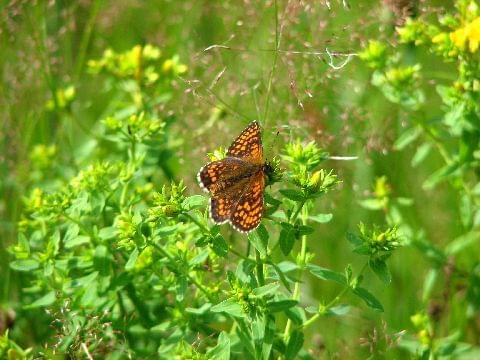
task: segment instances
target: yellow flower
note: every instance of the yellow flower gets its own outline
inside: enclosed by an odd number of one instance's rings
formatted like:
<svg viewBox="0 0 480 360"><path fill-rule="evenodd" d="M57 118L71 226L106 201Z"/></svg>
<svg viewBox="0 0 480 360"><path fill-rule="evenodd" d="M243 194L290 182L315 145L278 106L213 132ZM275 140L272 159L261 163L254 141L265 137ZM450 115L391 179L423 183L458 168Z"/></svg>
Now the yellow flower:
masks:
<svg viewBox="0 0 480 360"><path fill-rule="evenodd" d="M450 38L456 47L460 48L463 51L468 44L468 49L472 54L478 50L480 43L480 16L474 20L463 27L458 29L450 34Z"/></svg>

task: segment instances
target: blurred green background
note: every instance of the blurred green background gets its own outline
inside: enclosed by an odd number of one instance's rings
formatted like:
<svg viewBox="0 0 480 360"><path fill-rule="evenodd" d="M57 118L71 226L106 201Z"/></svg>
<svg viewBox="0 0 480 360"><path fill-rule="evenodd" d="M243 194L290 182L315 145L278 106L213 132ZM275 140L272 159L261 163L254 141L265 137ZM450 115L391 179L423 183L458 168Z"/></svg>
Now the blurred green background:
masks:
<svg viewBox="0 0 480 360"><path fill-rule="evenodd" d="M173 180L185 179L190 194L201 193L195 182L196 171L207 161L206 153L229 143L251 119L263 119L270 75L273 71L268 117L263 124L266 155L269 159L278 154L284 142L292 139L313 140L332 155L359 157L352 161L327 161L323 167L334 169L342 181L341 187L323 199L323 210L334 214L332 222L318 228L316 241L308 246L316 255L316 262L340 272L348 262L360 266L345 238L346 231L355 229L359 222L383 224L383 211L368 211L358 203L372 194L376 178L385 175L393 196L413 199L413 206L403 209L403 215L413 229L424 229L427 238L434 244L446 244L461 233L457 196L447 183L425 191L421 184L442 162L433 154L419 167L412 169L411 160L415 150L394 151L392 144L408 124L410 115L385 99L378 89L370 84L370 71L356 56L371 38L395 46L395 26L402 23L405 16L430 11L448 11L453 5L443 1L440 9L433 2L399 1L278 1L278 26L275 22L275 6L273 1L83 1L2 1L0 13L0 78L0 129L2 148L0 159L0 298L0 311L16 308L21 301L22 277L8 269L7 247L16 241L16 224L22 210L22 197L39 181L47 189L56 179L36 179L33 150L37 144L56 145L58 159L80 169L89 159L82 159L81 153L90 154L93 125L105 116L114 94L101 90L100 79L89 74L85 67L89 59L98 59L107 47L119 53L139 44L153 44L170 56L177 54L181 63L188 66L187 72L175 79L172 99L161 109L165 114L174 113L177 119L169 129L177 140L174 155L169 153ZM324 318L317 322L308 335L321 356L345 358L363 353L359 345L377 330L392 333L411 328L410 316L425 307L421 297L422 284L429 267L428 261L415 248L403 247L390 260L393 282L386 288L370 275L365 282L384 304L385 312L353 311L344 318ZM68 120L48 110L48 103L58 90L74 86L75 94ZM438 61L423 70L425 75L449 82L453 79L452 68ZM334 286L323 285L320 291L312 281L312 286L303 285L302 301L335 295ZM440 100L432 88L426 87L427 99L432 118L440 113ZM405 46L402 50L406 58L427 56ZM15 339L22 345L31 347L38 335ZM280 37L280 52L274 52L276 35ZM16 321L26 330L26 325L17 313ZM65 179L73 175L69 172L54 175ZM340 54L331 58L326 51Z"/></svg>

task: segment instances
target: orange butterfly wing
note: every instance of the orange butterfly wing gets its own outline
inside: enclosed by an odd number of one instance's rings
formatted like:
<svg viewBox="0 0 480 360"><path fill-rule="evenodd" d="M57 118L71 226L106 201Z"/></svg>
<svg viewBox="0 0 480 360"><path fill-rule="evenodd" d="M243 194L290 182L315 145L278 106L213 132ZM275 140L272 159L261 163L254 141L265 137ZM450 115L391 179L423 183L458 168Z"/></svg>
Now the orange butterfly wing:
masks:
<svg viewBox="0 0 480 360"><path fill-rule="evenodd" d="M250 162L257 164L263 164L263 149L261 139L261 130L260 126L257 121L252 121L233 142L230 146L227 152L227 156L235 157L244 159Z"/></svg>
<svg viewBox="0 0 480 360"><path fill-rule="evenodd" d="M198 181L202 188L211 194L210 207L210 214L215 223L223 223L229 221L236 230L243 232L248 232L258 227L262 219L264 202L263 195L265 184L265 177L263 169L263 149L261 139L261 129L257 121L252 121L233 142L227 151L227 158L212 162L204 166L198 173Z"/></svg>

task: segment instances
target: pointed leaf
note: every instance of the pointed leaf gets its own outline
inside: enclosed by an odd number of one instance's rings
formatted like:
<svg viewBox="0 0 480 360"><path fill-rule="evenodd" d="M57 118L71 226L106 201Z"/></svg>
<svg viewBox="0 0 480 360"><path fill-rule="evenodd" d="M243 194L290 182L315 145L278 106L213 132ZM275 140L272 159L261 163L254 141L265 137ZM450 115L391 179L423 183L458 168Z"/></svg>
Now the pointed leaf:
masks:
<svg viewBox="0 0 480 360"><path fill-rule="evenodd" d="M329 213L328 214L324 214L310 215L309 218L311 220L320 223L328 223L333 218L333 214Z"/></svg>
<svg viewBox="0 0 480 360"><path fill-rule="evenodd" d="M382 312L384 311L384 309L382 305L378 299L366 289L361 287L356 287L353 291L353 293L362 299L367 305L375 310Z"/></svg>
<svg viewBox="0 0 480 360"><path fill-rule="evenodd" d="M56 296L55 291L51 291L43 296L32 303L24 307L25 309L29 309L48 306L54 303L55 302Z"/></svg>
<svg viewBox="0 0 480 360"><path fill-rule="evenodd" d="M342 285L347 285L347 283L345 275L341 273L315 265L311 264L310 263L307 267L311 274L323 280L336 282Z"/></svg>
<svg viewBox="0 0 480 360"><path fill-rule="evenodd" d="M302 332L298 331L293 331L290 335L285 352L285 359L287 360L291 360L295 359L302 347L304 342L304 336Z"/></svg>
<svg viewBox="0 0 480 360"><path fill-rule="evenodd" d="M280 286L280 284L278 283L271 283L264 286L254 289L253 292L256 296L261 297L268 295L272 295L277 291Z"/></svg>
<svg viewBox="0 0 480 360"><path fill-rule="evenodd" d="M292 300L288 299L286 300L272 301L267 303L267 307L270 312L272 313L281 312L286 310L297 305L299 301L295 300Z"/></svg>
<svg viewBox="0 0 480 360"><path fill-rule="evenodd" d="M290 189L283 189L279 191L279 192L287 198L294 201L299 202L305 201L305 197L304 195L301 191Z"/></svg>
<svg viewBox="0 0 480 360"><path fill-rule="evenodd" d="M39 262L33 259L22 259L20 260L16 260L10 263L10 267L14 270L21 271L31 271L37 269L39 266Z"/></svg>
<svg viewBox="0 0 480 360"><path fill-rule="evenodd" d="M213 306L210 310L213 312L224 312L232 316L237 317L241 317L241 318L245 317L245 315L241 306L237 301L235 298L229 298L216 305Z"/></svg>
<svg viewBox="0 0 480 360"><path fill-rule="evenodd" d="M386 263L383 259L377 258L375 259L370 259L369 261L369 265L372 270L378 277L378 278L386 284L389 284L391 281L391 275Z"/></svg>
<svg viewBox="0 0 480 360"><path fill-rule="evenodd" d="M217 345L213 348L209 350L208 350L207 354L210 358L218 360L229 360L230 358L230 348L231 344L230 339L227 333L223 331L222 331L219 336L217 340Z"/></svg>

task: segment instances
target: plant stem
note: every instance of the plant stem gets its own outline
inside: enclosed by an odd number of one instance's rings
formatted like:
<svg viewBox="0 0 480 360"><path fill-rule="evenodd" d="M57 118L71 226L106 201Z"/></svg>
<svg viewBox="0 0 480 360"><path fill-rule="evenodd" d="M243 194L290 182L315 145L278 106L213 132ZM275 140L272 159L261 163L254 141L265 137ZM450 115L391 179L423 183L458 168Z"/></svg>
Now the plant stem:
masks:
<svg viewBox="0 0 480 360"><path fill-rule="evenodd" d="M295 284L293 293L292 298L294 300L300 300L300 284L306 263L307 247L307 236L302 234L301 241L301 246L299 262L300 262L300 267L298 276L298 280ZM301 209L303 209L302 214L302 224L307 225L308 213L304 207L305 201L299 205L299 208L293 217L293 221L295 221L297 216ZM290 334L290 330L292 325L291 319L288 319L284 332L284 341L287 341Z"/></svg>
<svg viewBox="0 0 480 360"><path fill-rule="evenodd" d="M182 274L187 277L203 294L207 297L210 302L215 302L215 300L205 288L195 279L189 274L187 273ZM157 244L152 241L153 246L163 255L167 258L171 261L173 266L175 262L175 260L172 255L167 252L167 251Z"/></svg>
<svg viewBox="0 0 480 360"><path fill-rule="evenodd" d="M92 241L98 240L95 234L89 229L80 221L76 219L73 218L64 212L65 213L62 213L63 216L70 221L78 225L85 233L91 237Z"/></svg>
<svg viewBox="0 0 480 360"><path fill-rule="evenodd" d="M125 289L130 300L131 300L138 312L140 321L142 322L149 327L153 325L148 309L146 306L137 295L136 290L133 284L132 283L128 283L125 287Z"/></svg>
<svg viewBox="0 0 480 360"><path fill-rule="evenodd" d="M126 199L128 190L129 182L130 181L126 181L122 189L122 191L120 199L120 208L124 208L125 206Z"/></svg>
<svg viewBox="0 0 480 360"><path fill-rule="evenodd" d="M290 222L293 225L304 206L306 202L306 200L304 200L298 204L298 207L295 212L292 216Z"/></svg>
<svg viewBox="0 0 480 360"><path fill-rule="evenodd" d="M274 73L277 65L278 55L279 51L278 50L280 45L281 37L281 29L279 29L278 20L278 11L277 0L274 1L275 19L275 48L273 61L271 70L269 76L267 88L266 101L264 113L263 118L263 126L266 127L270 102L272 85Z"/></svg>
<svg viewBox="0 0 480 360"><path fill-rule="evenodd" d="M96 0L93 5L93 7L91 10L80 41L79 50L77 57L77 61L75 65L75 71L74 76L77 81L82 72L85 60L86 54L97 16L99 12L101 6L102 0Z"/></svg>
<svg viewBox="0 0 480 360"><path fill-rule="evenodd" d="M348 283L325 307L324 306L322 313L318 313L314 315L304 323L298 327L303 329L309 326L314 322L322 315L324 314L335 305L336 305L341 298L350 290L350 286ZM368 262L366 262L363 266L360 271L356 277L360 277L364 272L368 266Z"/></svg>
<svg viewBox="0 0 480 360"><path fill-rule="evenodd" d="M265 285L264 270L264 265L259 252L258 250L255 251L256 259L257 279L260 286L261 286Z"/></svg>

